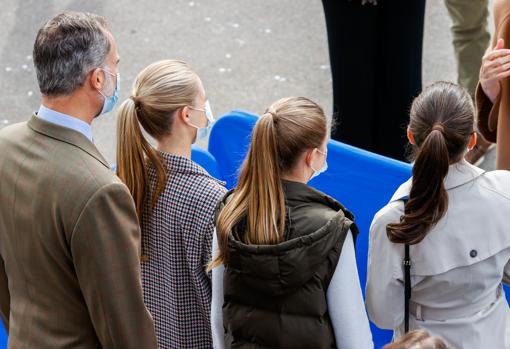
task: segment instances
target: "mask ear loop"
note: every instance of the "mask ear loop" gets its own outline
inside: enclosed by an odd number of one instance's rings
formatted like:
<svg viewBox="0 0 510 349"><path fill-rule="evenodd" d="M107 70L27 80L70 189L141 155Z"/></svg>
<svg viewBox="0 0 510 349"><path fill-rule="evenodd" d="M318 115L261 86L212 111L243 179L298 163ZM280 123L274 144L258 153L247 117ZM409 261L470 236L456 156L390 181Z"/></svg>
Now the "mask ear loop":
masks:
<svg viewBox="0 0 510 349"><path fill-rule="evenodd" d="M199 127L194 124L190 121L187 121L187 124L192 127L198 130L202 128L200 127ZM189 113L188 115L187 115L189 119L190 117Z"/></svg>
<svg viewBox="0 0 510 349"><path fill-rule="evenodd" d="M210 107L209 101L206 101L204 109L196 108L192 106L188 106L188 108L199 111L204 112L207 121L207 125L203 127L199 127L190 123L192 126L198 129L205 128L209 128L215 121L212 111Z"/></svg>
<svg viewBox="0 0 510 349"><path fill-rule="evenodd" d="M110 75L111 76L115 76L116 78L116 84L112 93L112 96L115 94L115 91L120 89L120 75L119 73L115 74L112 73L106 69L102 68L100 68L102 71ZM104 99L111 97L111 96L107 96L100 90L98 90L98 91ZM111 81L111 80L112 79L108 80Z"/></svg>
<svg viewBox="0 0 510 349"><path fill-rule="evenodd" d="M306 172L306 166L303 170L303 177L305 180L306 181L310 181L313 177L314 173L317 172L313 167L313 166L310 162L310 165L306 165L306 162L305 165L311 168L313 172L312 173L307 179ZM316 148L315 148L315 149L319 150Z"/></svg>
<svg viewBox="0 0 510 349"><path fill-rule="evenodd" d="M312 174L312 179L316 173L319 174L326 172L327 168L327 152L324 152L317 148L315 148L319 154L323 155L325 157L324 159L324 163L321 169L317 170L314 169L312 165L310 165L310 168L314 171Z"/></svg>
<svg viewBox="0 0 510 349"><path fill-rule="evenodd" d="M207 100L205 104L205 110L204 110L208 123L207 127L208 127L213 124L216 120L215 121L214 115L211 108L209 100Z"/></svg>

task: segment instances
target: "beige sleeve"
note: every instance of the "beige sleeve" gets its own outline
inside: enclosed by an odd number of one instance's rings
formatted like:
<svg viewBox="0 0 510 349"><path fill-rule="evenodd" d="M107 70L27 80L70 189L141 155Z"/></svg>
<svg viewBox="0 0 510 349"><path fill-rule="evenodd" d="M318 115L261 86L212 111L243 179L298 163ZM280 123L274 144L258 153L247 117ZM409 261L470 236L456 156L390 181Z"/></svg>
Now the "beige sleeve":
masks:
<svg viewBox="0 0 510 349"><path fill-rule="evenodd" d="M71 240L71 250L78 279L94 328L103 348L133 349L145 348L150 349L157 348L153 321L144 304L142 290L140 268L140 230L133 200L124 184L116 183L102 187L90 198L77 221Z"/></svg>

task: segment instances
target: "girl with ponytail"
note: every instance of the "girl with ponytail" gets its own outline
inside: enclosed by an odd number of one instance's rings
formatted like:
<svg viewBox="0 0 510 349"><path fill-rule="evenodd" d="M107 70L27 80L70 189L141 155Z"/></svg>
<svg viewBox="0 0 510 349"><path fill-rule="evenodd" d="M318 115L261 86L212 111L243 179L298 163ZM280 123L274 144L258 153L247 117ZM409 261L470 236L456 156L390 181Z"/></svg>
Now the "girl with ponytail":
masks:
<svg viewBox="0 0 510 349"><path fill-rule="evenodd" d="M455 348L510 348L510 310L500 283L510 283L510 236L508 226L510 211L510 173L506 171L485 172L465 161L464 156L476 145L476 134L474 128L474 109L469 94L457 85L445 82L437 82L426 88L414 101L411 108L408 130L408 138L414 149L413 177L397 190L388 204L376 214L371 227L366 297L368 312L372 321L382 328L394 329L396 338L403 335L406 312L409 317L409 330L421 328L444 338ZM409 245L410 278L404 278L404 249ZM410 287L409 310L405 309L405 283Z"/></svg>
<svg viewBox="0 0 510 349"><path fill-rule="evenodd" d="M213 273L213 297L211 313L213 330L214 348L359 348L373 348L367 317L364 309L354 253L354 242L357 232L352 216L339 202L307 185L309 180L327 169L328 122L321 107L309 99L298 97L281 99L270 106L255 124L248 154L242 166L237 187L225 196L218 208L216 224L217 234L213 243L213 259L210 265Z"/></svg>
<svg viewBox="0 0 510 349"><path fill-rule="evenodd" d="M226 191L221 183L214 179L202 168L191 160L191 146L200 135L204 135L213 119L201 80L188 64L180 61L166 60L151 64L139 73L133 85L132 96L121 104L118 114L117 141L117 174L130 190L135 202L142 229L141 271L145 302L154 319L159 348L212 348L210 323L211 281L206 266L211 254L212 235L214 230L214 209ZM155 147L145 138L142 129L155 140Z"/></svg>

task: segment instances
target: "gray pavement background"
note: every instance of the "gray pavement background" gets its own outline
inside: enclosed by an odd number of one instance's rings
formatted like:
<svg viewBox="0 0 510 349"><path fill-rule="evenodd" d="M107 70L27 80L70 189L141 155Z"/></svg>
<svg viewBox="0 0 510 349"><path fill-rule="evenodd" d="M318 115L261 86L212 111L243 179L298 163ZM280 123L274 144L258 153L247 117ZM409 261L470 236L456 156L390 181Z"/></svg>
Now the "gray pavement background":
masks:
<svg viewBox="0 0 510 349"><path fill-rule="evenodd" d="M321 0L240 0L236 1L216 0L155 0L149 1L113 0L0 0L0 22L3 26L0 35L0 128L13 123L27 120L38 107L40 99L31 57L32 46L38 28L53 15L66 9L94 12L106 16L116 39L121 59L121 101L129 96L134 77L145 66L159 59L183 59L190 63L202 78L214 112L218 116L237 108L259 113L277 98L293 95L307 96L322 105L327 112L331 112L332 96L326 33ZM442 0L428 0L427 4L423 64L424 85L436 80L456 81L456 69L449 27L450 21ZM115 161L115 114L111 113L96 120L93 124L95 143L111 163ZM491 156L483 167L491 168L494 160Z"/></svg>

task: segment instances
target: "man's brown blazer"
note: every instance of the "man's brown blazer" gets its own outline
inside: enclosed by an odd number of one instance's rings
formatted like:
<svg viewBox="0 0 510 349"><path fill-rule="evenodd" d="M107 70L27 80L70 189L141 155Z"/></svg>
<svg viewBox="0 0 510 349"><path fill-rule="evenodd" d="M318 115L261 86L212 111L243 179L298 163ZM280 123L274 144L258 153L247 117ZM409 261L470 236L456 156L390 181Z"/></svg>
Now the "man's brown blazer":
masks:
<svg viewBox="0 0 510 349"><path fill-rule="evenodd" d="M0 131L0 309L9 335L9 348L130 348L143 349L156 347L153 321L143 302L139 263L140 231L133 201L128 190L112 172L108 164L91 142L80 133L45 121L33 116L30 121L5 128Z"/></svg>

